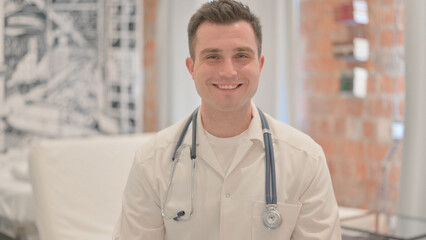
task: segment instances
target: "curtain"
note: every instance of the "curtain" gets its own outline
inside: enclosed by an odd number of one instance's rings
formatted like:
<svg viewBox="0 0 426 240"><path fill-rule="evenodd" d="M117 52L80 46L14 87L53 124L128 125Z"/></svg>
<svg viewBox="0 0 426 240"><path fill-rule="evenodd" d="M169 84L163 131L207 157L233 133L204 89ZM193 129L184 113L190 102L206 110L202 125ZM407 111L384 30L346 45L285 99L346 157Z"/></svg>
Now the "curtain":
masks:
<svg viewBox="0 0 426 240"><path fill-rule="evenodd" d="M426 218L426 188L423 186L426 181L426 110L425 106L426 100L426 96L425 92L426 86L426 29L424 25L426 21L426 15L423 14L426 12L426 1L422 0L412 0L408 1L404 1L405 7L405 44L406 82L405 133L403 147L403 152L398 209L399 213Z"/></svg>

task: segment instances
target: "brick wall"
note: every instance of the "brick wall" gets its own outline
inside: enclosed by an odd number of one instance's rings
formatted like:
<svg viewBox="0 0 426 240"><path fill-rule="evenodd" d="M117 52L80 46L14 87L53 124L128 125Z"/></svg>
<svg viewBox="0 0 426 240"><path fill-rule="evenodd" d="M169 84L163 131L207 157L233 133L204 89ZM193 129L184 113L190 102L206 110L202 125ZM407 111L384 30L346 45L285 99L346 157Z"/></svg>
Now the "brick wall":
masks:
<svg viewBox="0 0 426 240"><path fill-rule="evenodd" d="M302 88L303 116L302 122L303 130L311 135L324 149L328 162L338 203L345 206L375 209L381 206L388 210L395 210L397 200L401 157L401 145L392 141L391 125L393 121L402 121L404 114L404 87L403 12L403 0L368 0L370 21L368 25L348 26L334 21L334 9L348 0L301 0L301 37L304 43ZM349 62L335 58L333 54L333 43L350 40L355 37L363 37L370 41L370 56L368 61L363 63ZM366 68L369 74L366 98L357 98L339 93L340 85L339 74L356 66ZM389 168L384 169L384 160L394 145L396 150L389 161ZM388 182L385 193L385 201L379 196L385 178Z"/></svg>
<svg viewBox="0 0 426 240"><path fill-rule="evenodd" d="M144 87L144 132L151 132L157 130L157 82L156 59L156 28L157 6L157 0L144 0L144 14L143 12L144 28L143 32L144 36L144 54L143 61L145 86Z"/></svg>

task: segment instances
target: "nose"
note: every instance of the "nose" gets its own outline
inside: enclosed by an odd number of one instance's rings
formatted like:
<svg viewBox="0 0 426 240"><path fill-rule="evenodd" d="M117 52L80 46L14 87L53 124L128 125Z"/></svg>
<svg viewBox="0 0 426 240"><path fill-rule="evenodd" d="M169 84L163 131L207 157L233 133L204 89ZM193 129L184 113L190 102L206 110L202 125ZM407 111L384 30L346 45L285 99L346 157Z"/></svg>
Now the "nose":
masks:
<svg viewBox="0 0 426 240"><path fill-rule="evenodd" d="M223 77L224 78L232 78L236 76L237 75L237 71L236 70L233 62L232 59L224 59L226 60L222 62L221 67L219 71L219 76Z"/></svg>

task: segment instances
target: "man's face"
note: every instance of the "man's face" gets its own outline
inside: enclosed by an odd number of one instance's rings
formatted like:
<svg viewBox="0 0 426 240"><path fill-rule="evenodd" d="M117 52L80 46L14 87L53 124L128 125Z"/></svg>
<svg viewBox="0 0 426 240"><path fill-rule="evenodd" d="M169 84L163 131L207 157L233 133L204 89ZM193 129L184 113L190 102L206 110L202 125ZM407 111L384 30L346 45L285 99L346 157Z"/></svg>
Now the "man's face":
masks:
<svg viewBox="0 0 426 240"><path fill-rule="evenodd" d="M251 99L257 90L260 75L264 61L264 56L259 57L257 50L257 44L253 28L248 22L243 21L239 21L228 25L220 25L207 22L203 22L199 27L196 33L194 44L194 53L195 60L191 58L187 58L186 63L188 69L194 81L198 93L202 99L202 106L205 111L238 111L245 107L250 107Z"/></svg>

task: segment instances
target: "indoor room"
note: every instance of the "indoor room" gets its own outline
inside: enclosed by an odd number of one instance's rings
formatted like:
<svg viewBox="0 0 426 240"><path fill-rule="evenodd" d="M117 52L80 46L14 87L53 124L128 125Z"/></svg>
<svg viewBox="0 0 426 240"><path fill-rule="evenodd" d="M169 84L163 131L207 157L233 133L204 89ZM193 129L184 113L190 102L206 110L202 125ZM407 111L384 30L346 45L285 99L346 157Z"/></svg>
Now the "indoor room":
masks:
<svg viewBox="0 0 426 240"><path fill-rule="evenodd" d="M426 0L77 0L0 0L0 240L239 239L348 240L391 239L403 240L426 239L426 123L426 95L423 91L426 87Z"/></svg>

